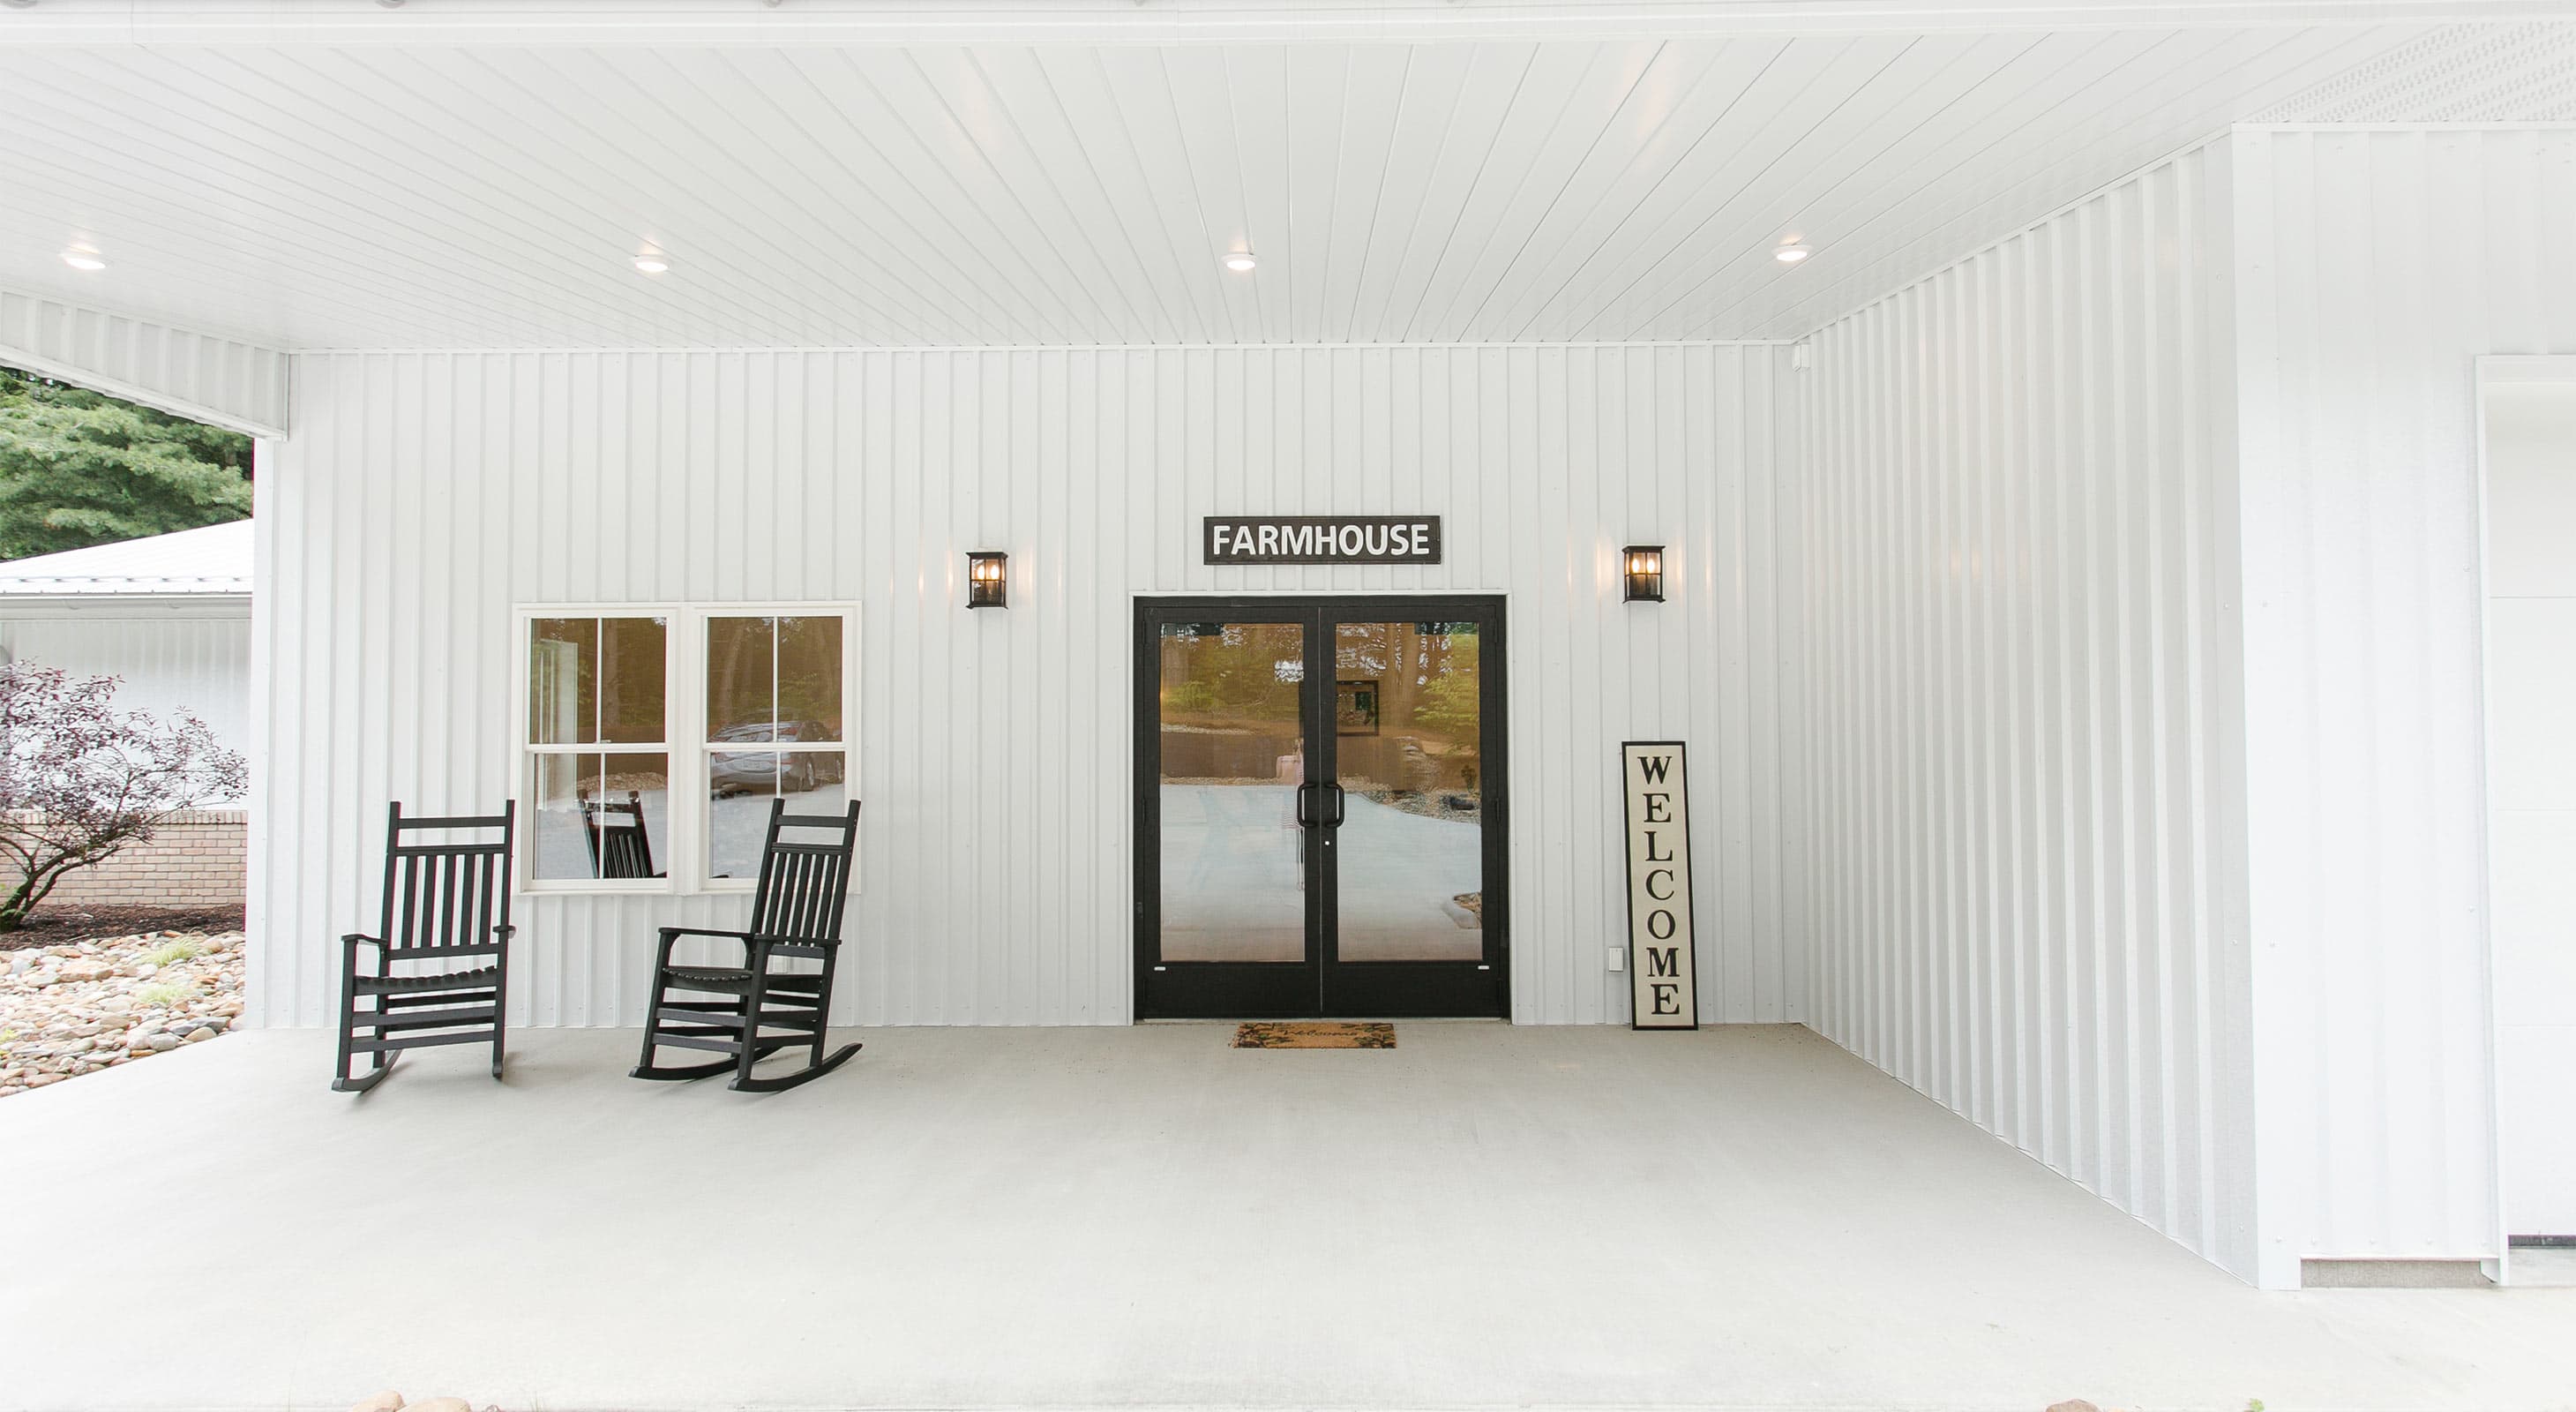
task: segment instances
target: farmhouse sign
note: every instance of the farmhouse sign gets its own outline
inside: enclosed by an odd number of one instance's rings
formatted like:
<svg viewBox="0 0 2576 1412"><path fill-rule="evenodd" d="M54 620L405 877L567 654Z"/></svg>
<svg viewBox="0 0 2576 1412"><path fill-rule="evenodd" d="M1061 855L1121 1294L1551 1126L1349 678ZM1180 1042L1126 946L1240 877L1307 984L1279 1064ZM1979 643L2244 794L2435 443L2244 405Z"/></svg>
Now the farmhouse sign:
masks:
<svg viewBox="0 0 2576 1412"><path fill-rule="evenodd" d="M1621 748L1627 842L1633 1027L1639 1029L1695 1029L1697 1021L1685 747L1682 742L1627 742Z"/></svg>
<svg viewBox="0 0 2576 1412"><path fill-rule="evenodd" d="M1203 561L1211 565L1356 564L1440 564L1441 560L1441 521L1438 515L1406 516L1211 516L1204 518Z"/></svg>

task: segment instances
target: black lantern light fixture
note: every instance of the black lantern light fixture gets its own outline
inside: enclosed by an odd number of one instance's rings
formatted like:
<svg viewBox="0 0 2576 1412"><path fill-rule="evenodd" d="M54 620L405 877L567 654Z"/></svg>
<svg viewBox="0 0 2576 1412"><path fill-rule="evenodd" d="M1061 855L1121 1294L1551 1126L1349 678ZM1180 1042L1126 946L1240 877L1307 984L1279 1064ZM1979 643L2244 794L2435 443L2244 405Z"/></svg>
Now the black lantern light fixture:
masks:
<svg viewBox="0 0 2576 1412"><path fill-rule="evenodd" d="M967 605L970 609L1007 606L1007 553L985 550L969 552L968 591Z"/></svg>
<svg viewBox="0 0 2576 1412"><path fill-rule="evenodd" d="M1662 602L1665 597L1664 586L1663 545L1630 545L1622 550L1622 569L1625 586L1625 602Z"/></svg>

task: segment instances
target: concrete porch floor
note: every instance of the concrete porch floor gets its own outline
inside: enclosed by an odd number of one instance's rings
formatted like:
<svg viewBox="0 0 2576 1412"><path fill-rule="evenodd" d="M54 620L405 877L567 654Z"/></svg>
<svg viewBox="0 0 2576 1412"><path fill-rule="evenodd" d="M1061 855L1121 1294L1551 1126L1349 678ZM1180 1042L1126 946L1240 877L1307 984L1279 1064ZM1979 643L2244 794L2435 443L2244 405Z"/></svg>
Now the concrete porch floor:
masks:
<svg viewBox="0 0 2576 1412"><path fill-rule="evenodd" d="M1232 1051L1225 1027L874 1031L851 1066L797 1092L764 1097L628 1081L633 1032L525 1031L503 1086L465 1049L420 1053L363 1099L327 1092L327 1036L255 1031L0 1102L8 1194L0 1211L0 1407L335 1409L383 1386L526 1409L1057 1405L1697 1405L1748 1408L2036 1409L2078 1395L2112 1408L2567 1407L2576 1289L2260 1292L2244 1286L1802 1028L1753 1026L1658 1037L1611 1029L1404 1023L1396 1051Z"/></svg>

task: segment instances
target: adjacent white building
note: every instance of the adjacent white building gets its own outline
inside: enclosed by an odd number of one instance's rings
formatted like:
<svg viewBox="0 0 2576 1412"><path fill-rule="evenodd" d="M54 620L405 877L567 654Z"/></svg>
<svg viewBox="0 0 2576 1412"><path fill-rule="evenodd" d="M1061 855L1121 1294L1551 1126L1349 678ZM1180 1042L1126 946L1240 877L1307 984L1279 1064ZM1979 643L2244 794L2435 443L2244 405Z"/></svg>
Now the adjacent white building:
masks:
<svg viewBox="0 0 2576 1412"><path fill-rule="evenodd" d="M2576 444L2546 405L2511 425L2511 513L2495 518L2494 384L2576 387L2576 13L2527 4L2114 7L1584 5L630 6L575 22L492 7L132 8L65 0L0 19L0 117L81 157L0 153L0 356L260 434L251 698L253 994L262 1024L328 1021L341 933L372 911L383 804L523 810L516 1007L526 1024L637 1024L654 926L739 912L747 814L778 793L865 801L839 1012L851 1024L1126 1024L1164 1014L1444 1013L1563 1025L1630 1021L1620 742L1687 743L1700 1020L1807 1025L2249 1282L2502 1273L2512 1236L2576 1233L2553 1117L2575 1093L2576 900L2549 886L2562 748L2497 713L2547 709L2576 627L2496 607L2564 589L2576 539L2523 535L2502 571L2488 541L2576 504ZM1438 552L1274 565L1210 551L1209 519L1437 519ZM633 799L653 837L652 876L602 877L578 830L584 804ZM1001 551L1006 604L969 609L969 554ZM1661 549L1661 601L1629 600L1630 547Z"/></svg>
<svg viewBox="0 0 2576 1412"><path fill-rule="evenodd" d="M119 680L116 705L166 718L185 713L205 723L223 747L249 753L256 737L250 717L253 524L240 521L0 563L0 661L23 661ZM130 848L103 864L73 872L57 883L48 900L56 909L96 904L211 906L239 904L245 896L248 819L244 799L218 798L170 820L150 843Z"/></svg>
<svg viewBox="0 0 2576 1412"><path fill-rule="evenodd" d="M32 662L81 674L119 677L118 705L163 714L186 712L205 722L225 747L247 751L252 738L249 711L253 524L242 521L0 563L0 660Z"/></svg>

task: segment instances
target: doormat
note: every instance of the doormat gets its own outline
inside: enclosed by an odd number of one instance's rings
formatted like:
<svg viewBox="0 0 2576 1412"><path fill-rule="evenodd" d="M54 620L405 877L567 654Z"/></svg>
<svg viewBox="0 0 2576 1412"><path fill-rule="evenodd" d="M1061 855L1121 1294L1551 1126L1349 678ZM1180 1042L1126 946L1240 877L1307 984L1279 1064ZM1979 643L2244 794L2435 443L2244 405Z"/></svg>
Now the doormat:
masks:
<svg viewBox="0 0 2576 1412"><path fill-rule="evenodd" d="M1231 1047L1277 1049L1390 1049L1396 1047L1394 1025L1381 1022L1278 1022L1240 1024Z"/></svg>

